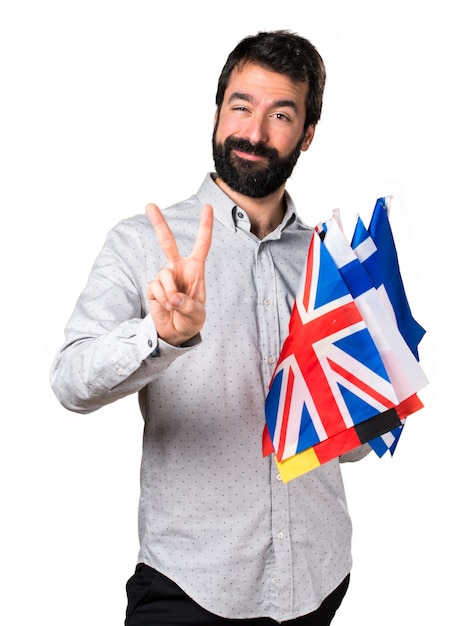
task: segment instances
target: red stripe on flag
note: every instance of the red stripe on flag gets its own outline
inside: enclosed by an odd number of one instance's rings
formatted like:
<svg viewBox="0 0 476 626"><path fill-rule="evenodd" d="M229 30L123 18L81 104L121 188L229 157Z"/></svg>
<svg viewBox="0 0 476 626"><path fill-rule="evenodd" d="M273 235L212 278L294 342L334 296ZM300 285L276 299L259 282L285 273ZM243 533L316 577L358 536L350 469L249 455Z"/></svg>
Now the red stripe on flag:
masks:
<svg viewBox="0 0 476 626"><path fill-rule="evenodd" d="M419 410L425 406L423 404L416 393L400 403L399 405L395 407L396 411L398 415L401 420L405 419L407 416Z"/></svg>
<svg viewBox="0 0 476 626"><path fill-rule="evenodd" d="M333 370L337 373L341 375L350 382L380 403L388 409L393 407L396 405L376 390L365 383L350 372L329 358L328 362Z"/></svg>
<svg viewBox="0 0 476 626"><path fill-rule="evenodd" d="M264 457L274 452L274 450L271 438L267 424L266 424L263 430L262 439L262 449L263 457Z"/></svg>
<svg viewBox="0 0 476 626"><path fill-rule="evenodd" d="M313 446L314 451L321 464L321 465L334 459L349 451L353 450L362 445L360 440L356 433L354 428L350 428L336 435Z"/></svg>
<svg viewBox="0 0 476 626"><path fill-rule="evenodd" d="M280 361L291 353L296 351L299 346L317 342L358 323L363 322L363 318L354 301L350 301L331 310L325 313L320 312L316 310L316 318L308 321L303 322L297 308L293 310L293 314L290 319L289 328L289 334L283 347L284 353L280 356Z"/></svg>
<svg viewBox="0 0 476 626"><path fill-rule="evenodd" d="M305 277L305 281L303 297L302 299L305 310L308 310L309 304L310 295L312 279L313 261L314 240L314 236L313 236L309 247L307 265Z"/></svg>
<svg viewBox="0 0 476 626"><path fill-rule="evenodd" d="M288 378L285 401L282 424L281 426L279 443L277 453L278 458L281 459L284 451L286 440L286 436L290 412L290 407L294 384L294 380L295 378L292 369L289 369Z"/></svg>
<svg viewBox="0 0 476 626"><path fill-rule="evenodd" d="M320 337L316 337L314 333L312 335L313 342L318 341L320 339L325 338L348 327L363 321L363 318L354 301L351 301L324 314L320 314L319 318L310 324L318 326L320 333Z"/></svg>

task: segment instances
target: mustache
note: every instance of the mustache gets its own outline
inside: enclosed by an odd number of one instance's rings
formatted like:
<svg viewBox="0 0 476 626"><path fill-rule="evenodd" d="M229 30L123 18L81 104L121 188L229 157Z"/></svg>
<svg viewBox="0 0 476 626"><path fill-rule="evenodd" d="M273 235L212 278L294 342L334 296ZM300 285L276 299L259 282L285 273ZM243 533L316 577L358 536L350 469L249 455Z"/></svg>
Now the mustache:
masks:
<svg viewBox="0 0 476 626"><path fill-rule="evenodd" d="M277 149L266 146L263 142L253 143L244 138L227 137L224 142L225 151L229 154L232 150L236 150L257 156L266 157L272 160L278 158L279 155Z"/></svg>

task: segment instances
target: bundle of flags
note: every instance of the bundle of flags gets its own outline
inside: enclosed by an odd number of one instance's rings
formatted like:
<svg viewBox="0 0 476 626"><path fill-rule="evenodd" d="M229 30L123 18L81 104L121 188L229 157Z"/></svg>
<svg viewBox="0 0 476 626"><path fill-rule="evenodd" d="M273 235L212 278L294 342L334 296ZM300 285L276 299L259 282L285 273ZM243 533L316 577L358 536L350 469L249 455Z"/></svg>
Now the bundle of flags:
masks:
<svg viewBox="0 0 476 626"><path fill-rule="evenodd" d="M425 331L413 317L407 299L399 267L398 258L389 220L387 198L378 198L367 230L359 216L350 245L344 235L337 211L327 222L315 228L310 245L307 260L290 318L289 330L270 384L265 406L266 424L263 435L263 455L274 454L283 482L287 482L366 443L381 457L388 451L393 455L407 417L424 406L416 393L429 383L419 363L418 346Z"/></svg>

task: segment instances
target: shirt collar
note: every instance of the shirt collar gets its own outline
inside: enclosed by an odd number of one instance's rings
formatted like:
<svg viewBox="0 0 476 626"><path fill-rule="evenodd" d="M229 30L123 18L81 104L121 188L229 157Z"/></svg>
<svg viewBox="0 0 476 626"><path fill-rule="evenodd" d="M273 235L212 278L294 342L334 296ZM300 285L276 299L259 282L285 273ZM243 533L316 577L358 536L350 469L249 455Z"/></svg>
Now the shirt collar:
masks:
<svg viewBox="0 0 476 626"><path fill-rule="evenodd" d="M246 212L236 205L233 201L214 181L214 173L208 173L197 193L198 198L202 204L211 204L213 208L215 218L219 220L222 224L231 229L236 231L238 220L247 219ZM286 211L281 223L274 232L270 234L267 238L279 238L283 230L295 222L297 217L296 211L294 203L289 194L285 192ZM244 217L239 217L240 211Z"/></svg>

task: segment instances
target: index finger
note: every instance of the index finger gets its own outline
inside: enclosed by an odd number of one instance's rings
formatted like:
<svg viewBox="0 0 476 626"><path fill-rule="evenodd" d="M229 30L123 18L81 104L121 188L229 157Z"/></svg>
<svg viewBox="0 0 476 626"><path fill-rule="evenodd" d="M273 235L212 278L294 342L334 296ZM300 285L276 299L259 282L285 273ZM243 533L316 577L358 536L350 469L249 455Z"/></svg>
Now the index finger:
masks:
<svg viewBox="0 0 476 626"><path fill-rule="evenodd" d="M195 243L191 255L193 257L199 261L204 263L207 257L210 247L212 239L213 221L213 210L210 204L205 204L202 209L200 219L199 227Z"/></svg>
<svg viewBox="0 0 476 626"><path fill-rule="evenodd" d="M147 216L153 227L157 236L157 238L168 262L172 263L180 258L181 258L175 238L163 215L156 204L148 204L145 209Z"/></svg>

